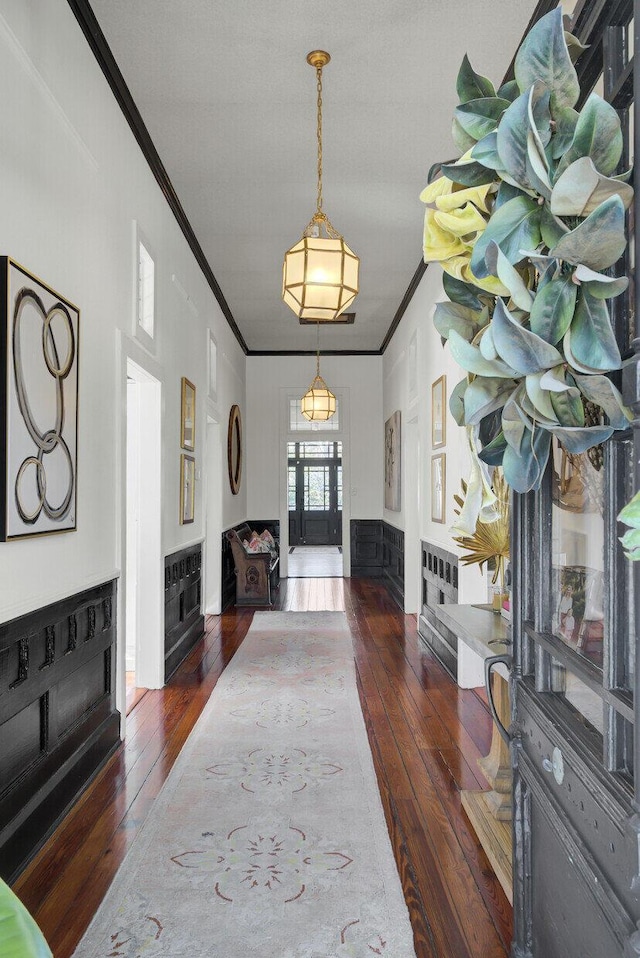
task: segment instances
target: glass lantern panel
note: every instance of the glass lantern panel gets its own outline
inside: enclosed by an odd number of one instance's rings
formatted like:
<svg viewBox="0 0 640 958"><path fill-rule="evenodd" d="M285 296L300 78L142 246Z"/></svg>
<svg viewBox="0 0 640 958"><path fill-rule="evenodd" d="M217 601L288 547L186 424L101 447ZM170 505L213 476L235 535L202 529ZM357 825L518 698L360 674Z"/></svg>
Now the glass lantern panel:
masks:
<svg viewBox="0 0 640 958"><path fill-rule="evenodd" d="M285 255L284 272L284 285L287 287L295 286L304 283L305 259L305 252L303 248L298 251L290 251Z"/></svg>

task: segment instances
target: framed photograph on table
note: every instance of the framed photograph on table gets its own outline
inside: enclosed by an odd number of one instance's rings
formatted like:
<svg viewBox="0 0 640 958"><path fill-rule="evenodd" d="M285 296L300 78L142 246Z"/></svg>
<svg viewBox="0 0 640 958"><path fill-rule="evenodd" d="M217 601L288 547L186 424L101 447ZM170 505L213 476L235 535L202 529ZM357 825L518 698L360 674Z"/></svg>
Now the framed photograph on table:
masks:
<svg viewBox="0 0 640 958"><path fill-rule="evenodd" d="M196 386L186 378L182 376L181 385L181 448L191 451L195 451L195 424L196 402Z"/></svg>
<svg viewBox="0 0 640 958"><path fill-rule="evenodd" d="M195 458L182 453L181 457L180 478L180 524L186 524L194 522L195 504Z"/></svg>
<svg viewBox="0 0 640 958"><path fill-rule="evenodd" d="M444 374L432 384L432 400L431 415L432 437L432 449L443 447L446 443L446 377Z"/></svg>
<svg viewBox="0 0 640 958"><path fill-rule="evenodd" d="M446 523L446 454L442 453L431 457L431 517L433 522Z"/></svg>

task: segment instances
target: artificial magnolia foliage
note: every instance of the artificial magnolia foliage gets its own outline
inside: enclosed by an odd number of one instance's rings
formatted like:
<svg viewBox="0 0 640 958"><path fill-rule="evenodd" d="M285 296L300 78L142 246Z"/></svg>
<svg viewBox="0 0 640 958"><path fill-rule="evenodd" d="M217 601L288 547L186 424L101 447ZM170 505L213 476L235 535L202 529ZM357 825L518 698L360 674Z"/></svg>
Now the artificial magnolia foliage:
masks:
<svg viewBox="0 0 640 958"><path fill-rule="evenodd" d="M458 161L441 166L442 173L420 195L425 204L424 259L441 263L448 301L437 305L433 322L467 376L454 389L449 405L458 424L468 427L474 464L465 506L454 528L472 535L479 515L493 505L488 468L501 464L507 484L520 493L538 488L547 464L554 435L567 452L581 454L627 426L630 415L607 374L621 367L621 357L611 325L607 301L627 289L628 278L605 275L626 249L625 214L633 199L628 173L615 176L624 145L616 110L592 93L579 113L574 109L581 93L572 60L584 49L575 38L564 32L560 8L539 19L522 43L515 61L515 79L496 90L490 80L475 73L466 56L458 74L457 90L460 101L453 120L453 138L464 154ZM602 411L600 425L585 422L585 402L596 403Z"/></svg>

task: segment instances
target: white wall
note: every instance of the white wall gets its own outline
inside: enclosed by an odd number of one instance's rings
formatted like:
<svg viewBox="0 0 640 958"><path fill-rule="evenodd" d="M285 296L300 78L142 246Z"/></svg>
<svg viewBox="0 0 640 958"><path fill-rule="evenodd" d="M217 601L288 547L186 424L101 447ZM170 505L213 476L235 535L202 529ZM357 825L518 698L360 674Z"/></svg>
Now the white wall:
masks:
<svg viewBox="0 0 640 958"><path fill-rule="evenodd" d="M315 374L315 357L247 357L247 434L248 514L253 518L270 519L280 517L284 491L281 480L285 449L287 422L286 393L301 397L306 392ZM348 460L346 464L343 500L345 515L351 518L381 518L383 497L382 357L356 356L321 356L321 373L330 389L338 395L343 405L341 431L346 427L345 450ZM348 561L348 534L342 544Z"/></svg>
<svg viewBox="0 0 640 958"><path fill-rule="evenodd" d="M0 122L4 132L0 161L0 207L2 211L2 253L9 254L80 308L78 479L78 529L74 533L0 544L0 616L3 621L117 575L122 565L122 489L126 396L123 355L128 352L162 381L162 553L168 554L204 536L203 501L207 410L218 418L225 433L230 404L238 402L245 417L245 360L65 0L4 0L0 17ZM155 258L157 331L154 357L131 343L134 294L134 220L139 224ZM187 376L197 387L196 448L197 483L195 523L179 525L180 424L180 376ZM212 326L218 345L217 404L207 402L207 329ZM232 497L226 482L221 526L231 525L246 517L246 480L238 497Z"/></svg>
<svg viewBox="0 0 640 958"><path fill-rule="evenodd" d="M415 556L421 538L435 543L458 555L462 552L453 541L449 530L455 517L453 495L461 492L460 480L468 478L469 458L465 445L465 433L455 422L447 408L446 445L433 451L431 440L431 384L442 375L446 375L447 399L454 387L463 376L463 372L451 358L432 322L436 302L446 299L442 286L442 272L439 266L432 264L428 268L383 358L384 396L384 421L397 409L402 413L402 432L406 433L405 424L417 417L419 441L418 469L411 457L411 471L406 470L407 452L404 441L401 462L403 493L402 509L399 513L384 509L384 520L405 531L405 555ZM431 518L430 480L432 455L445 452L446 456L446 523L434 523ZM487 601L486 577L481 576L476 567L459 567L460 602ZM419 521L417 525L407 522L405 506L409 483L418 483ZM413 607L405 606L405 612L418 612L419 590L414 582L405 583L405 595L413 601ZM409 561L407 571L411 571L412 565Z"/></svg>

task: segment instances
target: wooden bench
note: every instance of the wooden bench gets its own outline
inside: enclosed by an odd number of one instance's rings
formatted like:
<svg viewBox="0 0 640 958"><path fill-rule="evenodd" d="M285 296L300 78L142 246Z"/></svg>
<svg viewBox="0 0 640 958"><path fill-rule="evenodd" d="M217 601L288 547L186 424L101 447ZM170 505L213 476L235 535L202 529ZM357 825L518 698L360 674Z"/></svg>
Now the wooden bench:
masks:
<svg viewBox="0 0 640 958"><path fill-rule="evenodd" d="M272 596L278 587L279 579L279 556L269 552L259 553L247 552L242 540L251 540L251 529L246 524L237 530L231 529L225 533L230 545L234 559L236 582L236 606L271 606L273 602Z"/></svg>

